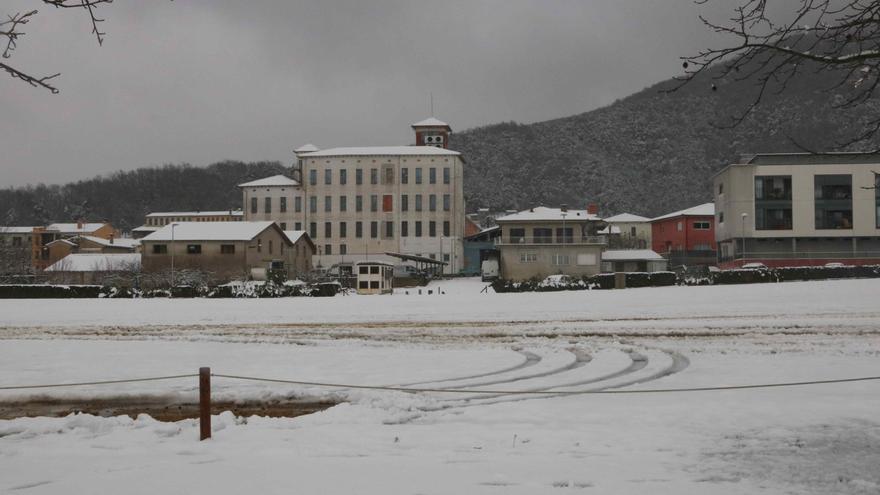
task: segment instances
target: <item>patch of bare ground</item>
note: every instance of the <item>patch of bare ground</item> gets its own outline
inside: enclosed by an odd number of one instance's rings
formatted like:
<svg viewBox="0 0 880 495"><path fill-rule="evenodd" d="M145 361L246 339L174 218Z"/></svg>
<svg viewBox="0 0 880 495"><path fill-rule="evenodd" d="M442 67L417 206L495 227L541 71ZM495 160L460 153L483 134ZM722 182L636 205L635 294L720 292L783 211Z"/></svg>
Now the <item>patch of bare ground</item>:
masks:
<svg viewBox="0 0 880 495"><path fill-rule="evenodd" d="M84 413L105 417L125 415L135 418L140 414L147 414L159 421L175 421L199 417L199 406L197 401L184 401L164 396L139 395L110 398L38 397L15 401L0 401L0 419L12 419L20 417L34 417L38 416L63 417L72 413ZM238 416L296 417L325 410L339 403L329 400L290 399L273 399L269 400L213 400L211 409L214 414L225 411L229 411Z"/></svg>

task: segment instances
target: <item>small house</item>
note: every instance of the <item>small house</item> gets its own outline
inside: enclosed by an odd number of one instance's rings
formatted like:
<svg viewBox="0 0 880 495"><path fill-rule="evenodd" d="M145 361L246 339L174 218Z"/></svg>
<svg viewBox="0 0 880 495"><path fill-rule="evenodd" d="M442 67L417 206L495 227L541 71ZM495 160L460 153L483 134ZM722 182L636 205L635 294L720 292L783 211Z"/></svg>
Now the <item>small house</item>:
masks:
<svg viewBox="0 0 880 495"><path fill-rule="evenodd" d="M389 294L393 292L394 265L383 261L360 261L355 264L355 269L357 280L357 290L358 294Z"/></svg>

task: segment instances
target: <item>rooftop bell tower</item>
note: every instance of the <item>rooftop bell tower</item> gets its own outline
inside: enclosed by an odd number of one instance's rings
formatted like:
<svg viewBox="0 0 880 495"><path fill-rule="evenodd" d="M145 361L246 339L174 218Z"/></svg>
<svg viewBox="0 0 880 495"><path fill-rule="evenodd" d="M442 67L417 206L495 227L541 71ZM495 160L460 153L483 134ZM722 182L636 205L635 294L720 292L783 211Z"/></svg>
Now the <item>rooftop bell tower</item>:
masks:
<svg viewBox="0 0 880 495"><path fill-rule="evenodd" d="M432 146L442 148L448 148L448 137L452 132L451 127L446 123L434 117L431 117L411 125L415 133L416 141L416 146Z"/></svg>

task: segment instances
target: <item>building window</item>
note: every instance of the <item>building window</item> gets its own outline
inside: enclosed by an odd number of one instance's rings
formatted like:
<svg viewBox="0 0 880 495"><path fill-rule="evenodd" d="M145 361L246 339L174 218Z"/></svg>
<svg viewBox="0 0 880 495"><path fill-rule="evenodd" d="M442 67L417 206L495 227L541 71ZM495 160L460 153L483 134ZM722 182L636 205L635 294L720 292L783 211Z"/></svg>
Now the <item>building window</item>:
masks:
<svg viewBox="0 0 880 495"><path fill-rule="evenodd" d="M310 196L309 201L309 209L310 213L317 213L317 196Z"/></svg>
<svg viewBox="0 0 880 495"><path fill-rule="evenodd" d="M188 244L186 250L187 254L201 254L202 250L201 248L202 248L201 244Z"/></svg>
<svg viewBox="0 0 880 495"><path fill-rule="evenodd" d="M429 237L436 237L436 221L429 221Z"/></svg>
<svg viewBox="0 0 880 495"><path fill-rule="evenodd" d="M385 194L387 195L383 195L382 208L382 212L393 212L393 196L389 194Z"/></svg>
<svg viewBox="0 0 880 495"><path fill-rule="evenodd" d="M570 255L566 254L553 254L552 257L552 264L558 266L570 265Z"/></svg>
<svg viewBox="0 0 880 495"><path fill-rule="evenodd" d="M273 240L269 240L268 245L268 252L270 255L273 254Z"/></svg>
<svg viewBox="0 0 880 495"><path fill-rule="evenodd" d="M416 168L415 169L415 184L422 184L422 168L418 167Z"/></svg>
<svg viewBox="0 0 880 495"><path fill-rule="evenodd" d="M450 211L451 207L451 196L448 194L444 194L443 197L443 211L447 211L446 212Z"/></svg>
<svg viewBox="0 0 880 495"><path fill-rule="evenodd" d="M404 212L408 211L408 195L404 194L402 195L401 196L401 211Z"/></svg>
<svg viewBox="0 0 880 495"><path fill-rule="evenodd" d="M511 228L510 231L510 243L523 243L526 241L525 230L524 228Z"/></svg>
<svg viewBox="0 0 880 495"><path fill-rule="evenodd" d="M324 254L327 255L332 255L332 245L330 244L325 244L324 249Z"/></svg>
<svg viewBox="0 0 880 495"><path fill-rule="evenodd" d="M356 174L356 185L362 185L363 183L363 170L359 168L355 170Z"/></svg>
<svg viewBox="0 0 880 495"><path fill-rule="evenodd" d="M852 229L852 175L815 175L814 179L815 217L815 226L816 230L833 229Z"/></svg>
<svg viewBox="0 0 880 495"><path fill-rule="evenodd" d="M332 237L332 222L325 222L324 225L324 237L328 239Z"/></svg>
<svg viewBox="0 0 880 495"><path fill-rule="evenodd" d="M340 244L339 249L339 254L342 255L346 255L347 253L347 245L345 244Z"/></svg>
<svg viewBox="0 0 880 495"><path fill-rule="evenodd" d="M313 169L309 171L309 181L310 185L314 186L317 185L317 170Z"/></svg>
<svg viewBox="0 0 880 495"><path fill-rule="evenodd" d="M725 212L722 211L718 212L718 222L719 224L723 224L724 222L724 213Z"/></svg>
<svg viewBox="0 0 880 495"><path fill-rule="evenodd" d="M280 225L281 230L283 231L287 230L287 226L286 222L281 222Z"/></svg>
<svg viewBox="0 0 880 495"><path fill-rule="evenodd" d="M227 255L235 254L235 245L233 244L221 244L220 249L220 253L223 254L229 254Z"/></svg>
<svg viewBox="0 0 880 495"><path fill-rule="evenodd" d="M168 246L164 244L154 244L152 247L152 253L155 254L167 254L168 250Z"/></svg>
<svg viewBox="0 0 880 495"><path fill-rule="evenodd" d="M332 170L328 168L324 170L324 184L327 185L331 185L332 183Z"/></svg>
<svg viewBox="0 0 880 495"><path fill-rule="evenodd" d="M430 194L429 197L429 211L436 211L437 203L435 194Z"/></svg>
<svg viewBox="0 0 880 495"><path fill-rule="evenodd" d="M363 198L361 195L357 195L356 198L356 212L362 212L363 210Z"/></svg>
<svg viewBox="0 0 880 495"><path fill-rule="evenodd" d="M415 211L419 212L422 211L422 195L420 194L416 194L415 197Z"/></svg>
<svg viewBox="0 0 880 495"><path fill-rule="evenodd" d="M347 183L347 170L345 169L340 169L339 172L339 184L342 185L346 185Z"/></svg>
<svg viewBox="0 0 880 495"><path fill-rule="evenodd" d="M385 238L389 239L393 239L394 237L394 222L390 221L386 221L385 224Z"/></svg>
<svg viewBox="0 0 880 495"><path fill-rule="evenodd" d="M317 237L317 223L315 222L310 222L309 227L309 234L312 239L318 238Z"/></svg>
<svg viewBox="0 0 880 495"><path fill-rule="evenodd" d="M407 237L409 236L408 229L408 222L406 221L402 221L401 224L401 237Z"/></svg>
<svg viewBox="0 0 880 495"><path fill-rule="evenodd" d="M377 212L378 210L378 195L374 194L370 196L370 211L373 212Z"/></svg>
<svg viewBox="0 0 880 495"><path fill-rule="evenodd" d="M371 222L370 223L370 230L371 238L378 238L378 223L377 221L373 221Z"/></svg>
<svg viewBox="0 0 880 495"><path fill-rule="evenodd" d="M359 284L358 287L360 289L368 289L369 287L369 282L367 281L359 281L358 284ZM361 267L361 269L362 271L366 269L366 267Z"/></svg>
<svg viewBox="0 0 880 495"><path fill-rule="evenodd" d="M339 197L339 211L342 212L346 212L347 210L347 196L343 196L345 195Z"/></svg>
<svg viewBox="0 0 880 495"><path fill-rule="evenodd" d="M344 239L347 235L347 226L346 222L340 222L339 225L339 237Z"/></svg>
<svg viewBox="0 0 880 495"><path fill-rule="evenodd" d="M415 237L421 237L422 235L422 221L416 221L415 224Z"/></svg>
<svg viewBox="0 0 880 495"><path fill-rule="evenodd" d="M553 228L533 228L533 243L553 243Z"/></svg>
<svg viewBox="0 0 880 495"><path fill-rule="evenodd" d="M378 183L378 169L373 167L370 171L370 184L375 185L379 184Z"/></svg>
<svg viewBox="0 0 880 495"><path fill-rule="evenodd" d="M287 197L282 196L280 199L280 206L279 208L281 213L283 213L287 212Z"/></svg>
<svg viewBox="0 0 880 495"><path fill-rule="evenodd" d="M302 223L300 222L295 222L294 226L294 230L298 231L302 230Z"/></svg>
<svg viewBox="0 0 880 495"><path fill-rule="evenodd" d="M408 168L401 168L401 184L408 184Z"/></svg>
<svg viewBox="0 0 880 495"><path fill-rule="evenodd" d="M697 222L693 222L693 228L696 230L709 230L711 225L712 224L708 221L695 221Z"/></svg>
<svg viewBox="0 0 880 495"><path fill-rule="evenodd" d="M430 169L429 167L429 183L432 184L436 184L437 175L435 167L431 167Z"/></svg>
<svg viewBox="0 0 880 495"><path fill-rule="evenodd" d="M755 181L755 230L792 230L792 181L791 176L756 176Z"/></svg>
<svg viewBox="0 0 880 495"><path fill-rule="evenodd" d="M260 253L262 252L262 239L257 238L257 252Z"/></svg>
<svg viewBox="0 0 880 495"><path fill-rule="evenodd" d="M450 235L450 222L448 221L444 221L443 224L443 236L445 237L449 237Z"/></svg>
<svg viewBox="0 0 880 495"><path fill-rule="evenodd" d="M324 211L327 212L331 212L332 210L332 196L328 195L324 197Z"/></svg>
<svg viewBox="0 0 880 495"><path fill-rule="evenodd" d="M301 196L298 196L294 197L294 208L296 213L300 213L302 210L302 198Z"/></svg>
<svg viewBox="0 0 880 495"><path fill-rule="evenodd" d="M393 167L387 166L383 168L383 183L386 185L392 185L394 182L394 173Z"/></svg>
<svg viewBox="0 0 880 495"><path fill-rule="evenodd" d="M357 221L356 223L355 221L355 237L358 238L362 238L363 236L363 225L361 221Z"/></svg>
<svg viewBox="0 0 880 495"><path fill-rule="evenodd" d="M520 263L532 263L537 262L537 254L535 253L520 253Z"/></svg>
<svg viewBox="0 0 880 495"><path fill-rule="evenodd" d="M255 215L258 211L258 198L252 196L251 201L251 213Z"/></svg>
<svg viewBox="0 0 880 495"><path fill-rule="evenodd" d="M720 195L724 193L724 190L723 183L719 183L718 186L718 195Z"/></svg>
<svg viewBox="0 0 880 495"><path fill-rule="evenodd" d="M683 221L678 221L677 224L677 231L681 232L682 231L683 231L684 224Z"/></svg>
<svg viewBox="0 0 880 495"><path fill-rule="evenodd" d="M444 167L443 170L443 184L450 184L450 168L448 167Z"/></svg>

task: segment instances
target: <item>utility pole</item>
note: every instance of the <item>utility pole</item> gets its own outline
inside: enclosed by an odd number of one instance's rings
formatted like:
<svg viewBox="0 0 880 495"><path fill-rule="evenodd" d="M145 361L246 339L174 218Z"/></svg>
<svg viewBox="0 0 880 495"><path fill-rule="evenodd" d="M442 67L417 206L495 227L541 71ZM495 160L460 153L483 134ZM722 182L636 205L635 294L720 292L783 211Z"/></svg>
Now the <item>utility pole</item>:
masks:
<svg viewBox="0 0 880 495"><path fill-rule="evenodd" d="M175 228L178 224L173 222L171 225L171 280L171 289L169 293L171 298L173 295L173 291L175 284L174 260L175 252Z"/></svg>

